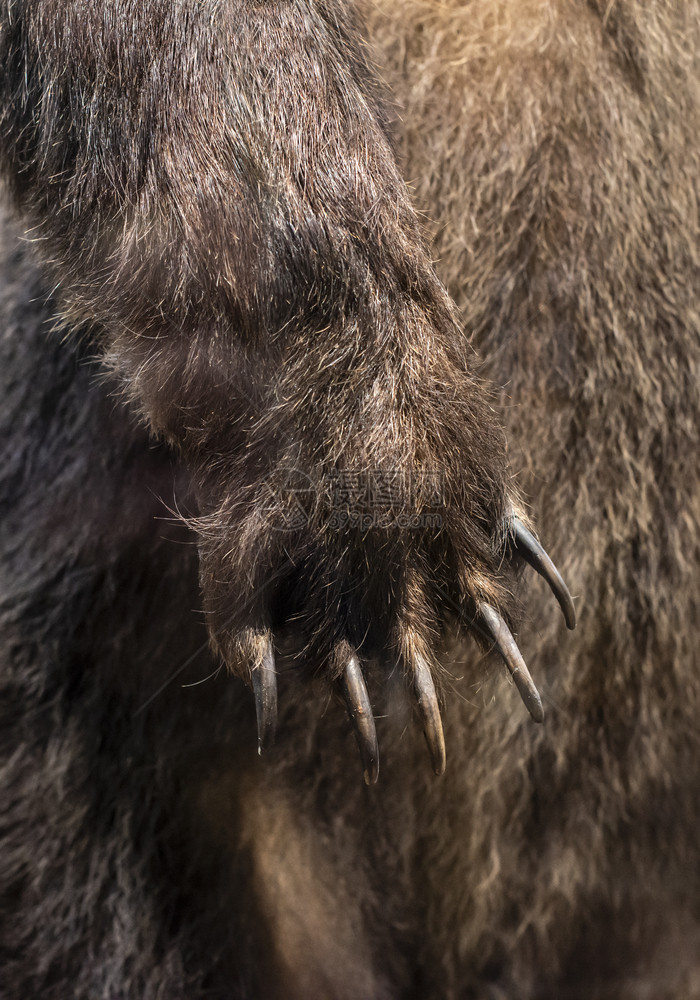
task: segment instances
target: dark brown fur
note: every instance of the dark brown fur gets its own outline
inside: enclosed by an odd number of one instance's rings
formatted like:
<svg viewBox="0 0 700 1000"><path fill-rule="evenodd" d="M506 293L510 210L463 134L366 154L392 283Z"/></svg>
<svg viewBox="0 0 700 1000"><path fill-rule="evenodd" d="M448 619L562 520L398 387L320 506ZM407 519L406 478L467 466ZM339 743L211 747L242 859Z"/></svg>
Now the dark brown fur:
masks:
<svg viewBox="0 0 700 1000"><path fill-rule="evenodd" d="M435 274L397 166L376 81L345 3L61 3L31 0L0 6L0 158L10 193L55 289L49 300L29 256L4 229L4 518L2 622L7 734L3 983L9 997L365 997L700 997L698 886L699 535L698 80L698 5L559 3L394 4L370 9L371 35L402 111L401 158L419 205L437 222L438 266L497 383L506 387L511 468L580 603L579 633L565 639L551 600L532 582L519 642L545 694L547 723L534 728L513 692L488 680L472 645L448 660L453 606L487 598L512 617L511 574L503 559L503 510L514 495L499 430L452 305ZM327 490L329 473L444 471L440 531L336 527ZM365 657L383 757L379 786L364 790L341 706L328 702L332 645L349 638ZM409 637L441 654L449 770L435 780L410 719L397 653ZM245 636L270 627L290 655L280 675L280 741L266 759L257 759ZM178 452L152 448L89 357L97 343L134 409ZM216 646L236 675L181 689L215 670L197 617L195 550L196 537L205 610ZM287 531L289 468L307 476L315 491L303 528ZM177 475L176 498L196 533L155 519ZM55 312L84 333L64 346L45 337L41 322ZM398 495L397 511L423 514L430 501L418 491Z"/></svg>

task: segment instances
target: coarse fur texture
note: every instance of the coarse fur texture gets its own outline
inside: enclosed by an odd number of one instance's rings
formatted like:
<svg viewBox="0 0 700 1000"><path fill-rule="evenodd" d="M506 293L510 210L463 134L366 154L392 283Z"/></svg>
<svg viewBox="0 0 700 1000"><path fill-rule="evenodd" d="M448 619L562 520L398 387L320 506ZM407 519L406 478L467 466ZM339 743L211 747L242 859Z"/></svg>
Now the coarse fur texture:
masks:
<svg viewBox="0 0 700 1000"><path fill-rule="evenodd" d="M385 102L351 5L329 2L2 0L0 4L0 161L14 215L3 209L0 250L2 740L2 986L8 998L271 998L700 998L699 741L700 655L694 627L700 616L700 254L698 222L700 4L497 0L377 3L367 9L370 44L392 96ZM514 624L513 571L504 549L504 513L523 494L578 600L579 631L565 639L550 596L528 576L518 640L545 695L547 722L538 728L469 641L451 650L456 625L472 623L478 601L489 600ZM346 642L361 652L383 756L379 785L363 788L341 702L329 698ZM449 767L435 779L412 720L404 672L420 652L441 688ZM279 744L259 759L249 682L252 650L269 633L279 647ZM370 470L391 483L388 521L368 527L339 519L333 481L347 485ZM506 405L496 414L462 329L469 330ZM438 279L402 175L418 208L434 223ZM290 471L306 486L299 526ZM511 479L498 419L506 421ZM48 333L57 316L67 338Z"/></svg>

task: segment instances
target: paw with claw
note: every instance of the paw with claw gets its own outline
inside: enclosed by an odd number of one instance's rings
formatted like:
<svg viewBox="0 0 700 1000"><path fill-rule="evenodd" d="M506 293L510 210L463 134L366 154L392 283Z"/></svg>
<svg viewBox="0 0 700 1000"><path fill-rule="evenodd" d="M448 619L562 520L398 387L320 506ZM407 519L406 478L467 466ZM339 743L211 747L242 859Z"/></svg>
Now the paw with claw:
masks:
<svg viewBox="0 0 700 1000"><path fill-rule="evenodd" d="M365 783L376 783L379 771L379 749L372 708L363 673L363 663L372 658L391 666L399 664L415 699L435 774L442 774L446 765L445 737L434 679L441 633L449 621L474 635L481 646L499 652L528 711L536 723L544 720L541 698L507 622L507 610L496 610L498 590L489 591L485 584L469 589L446 585L433 567L457 566L456 579L461 578L454 544L444 529L459 522L459 512L447 512L437 528L413 530L391 526L359 532L328 527L328 512L315 512L314 545L308 543L308 532L268 534L278 545L269 543L239 602L243 610L237 625L214 610L214 634L228 664L251 683L256 704L259 753L269 749L275 738L278 704L276 650L289 648L287 637L293 624L296 663L325 671L343 698L359 748ZM546 580L561 608L568 628L575 628L575 610L569 590L541 544L510 505L505 507L499 526L493 525L494 561L505 552L508 566L524 560ZM212 581L223 573L220 565L208 575L210 593Z"/></svg>
<svg viewBox="0 0 700 1000"><path fill-rule="evenodd" d="M542 704L509 629L514 620L506 550L523 557L549 580L572 627L572 602L551 561L509 507L505 443L455 307L435 273L425 234L396 161L387 115L351 4L192 4L192 24L173 63L172 39L182 37L178 5L164 5L164 18L144 15L135 34L127 20L94 18L95 44L74 44L85 4L70 4L14 3L0 5L0 45L5 95L0 162L11 194L60 294L60 311L69 324L89 323L128 399L154 432L176 448L197 495L201 584L212 643L230 669L254 686L261 750L273 740L276 715L276 654L291 655L299 674L321 672L342 689L361 748L365 778L370 783L378 776L377 740L362 671L371 659L402 670L417 699L435 771L445 767L445 746L435 686L443 639L458 626L500 651L533 718L542 720ZM370 469L377 502L367 518L352 496L339 508L326 484L338 474L348 495ZM301 470L311 488L304 503L284 489L288 469ZM430 476L442 481L437 503ZM136 59L125 71L124 52Z"/></svg>

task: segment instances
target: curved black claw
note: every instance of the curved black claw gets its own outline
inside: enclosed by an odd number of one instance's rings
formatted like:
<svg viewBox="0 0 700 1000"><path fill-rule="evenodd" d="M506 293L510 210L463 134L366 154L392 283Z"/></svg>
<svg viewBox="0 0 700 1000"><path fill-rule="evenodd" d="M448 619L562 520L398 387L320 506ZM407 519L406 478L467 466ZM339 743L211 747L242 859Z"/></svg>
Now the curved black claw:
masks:
<svg viewBox="0 0 700 1000"><path fill-rule="evenodd" d="M430 668L423 658L419 654L414 657L412 664L413 678L417 700L422 719L424 733L429 750L433 769L436 775L440 775L444 772L446 764L445 740L435 688Z"/></svg>
<svg viewBox="0 0 700 1000"><path fill-rule="evenodd" d="M271 640L267 635L261 639L261 646L255 663L251 671L251 677L255 698L258 734L258 753L260 754L274 743L277 718L277 682L274 657Z"/></svg>
<svg viewBox="0 0 700 1000"><path fill-rule="evenodd" d="M479 603L478 608L479 616L504 660L511 674L523 701L534 721L541 723L544 718L544 713L541 699L523 658L512 635L505 622L495 609L486 603Z"/></svg>
<svg viewBox="0 0 700 1000"><path fill-rule="evenodd" d="M378 776L379 763L377 738L374 719L367 690L358 659L355 654L350 654L340 683L359 748L362 761L365 783L368 785L376 783Z"/></svg>
<svg viewBox="0 0 700 1000"><path fill-rule="evenodd" d="M516 551L535 571L545 579L560 606L568 628L572 631L576 625L576 613L571 595L562 577L550 557L540 543L516 515L511 515L510 526L514 540Z"/></svg>

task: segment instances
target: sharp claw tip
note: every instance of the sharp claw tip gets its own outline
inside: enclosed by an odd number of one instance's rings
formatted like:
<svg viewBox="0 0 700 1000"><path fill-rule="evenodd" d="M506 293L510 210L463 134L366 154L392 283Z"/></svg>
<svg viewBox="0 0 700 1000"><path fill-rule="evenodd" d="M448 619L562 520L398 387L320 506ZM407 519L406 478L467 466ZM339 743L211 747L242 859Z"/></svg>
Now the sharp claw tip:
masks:
<svg viewBox="0 0 700 1000"><path fill-rule="evenodd" d="M544 711L540 695L530 677L524 684L517 672L513 677L522 699L532 719L537 723L542 723L544 720Z"/></svg>
<svg viewBox="0 0 700 1000"><path fill-rule="evenodd" d="M274 744L275 740L275 734L273 730L272 732L262 733L258 736L257 751L259 756L263 756L268 751L269 751Z"/></svg>
<svg viewBox="0 0 700 1000"><path fill-rule="evenodd" d="M442 731L440 731L440 738L436 743L432 743L426 736L433 771L436 776L440 776L444 773L446 766L446 758L444 738L442 738Z"/></svg>
<svg viewBox="0 0 700 1000"><path fill-rule="evenodd" d="M445 772L446 766L446 761L444 757L439 761L433 762L433 770L435 775L439 777Z"/></svg>
<svg viewBox="0 0 700 1000"><path fill-rule="evenodd" d="M441 775L445 769L445 743L442 722L434 684L429 666L421 656L415 656L412 663L413 679L417 701L423 724L423 729L431 761L433 771L437 775Z"/></svg>
<svg viewBox="0 0 700 1000"><path fill-rule="evenodd" d="M379 759L375 724L368 693L357 656L353 654L347 661L341 684L348 713L359 749L363 767L363 777L367 785L376 783L378 775Z"/></svg>
<svg viewBox="0 0 700 1000"><path fill-rule="evenodd" d="M544 720L544 712L539 694L525 662L507 625L498 612L488 604L480 603L479 610L482 621L493 640L500 654L504 660L522 700L534 721L540 723Z"/></svg>
<svg viewBox="0 0 700 1000"><path fill-rule="evenodd" d="M251 676L255 702L258 736L258 754L260 755L274 744L277 718L277 682L275 670L274 655L271 643L268 639L265 644L260 662L252 669Z"/></svg>
<svg viewBox="0 0 700 1000"><path fill-rule="evenodd" d="M545 579L559 604L569 630L573 630L576 626L576 614L573 602L569 590L555 565L541 544L525 525L520 521L518 517L510 513L510 529L517 550L522 558L531 565L536 572Z"/></svg>

